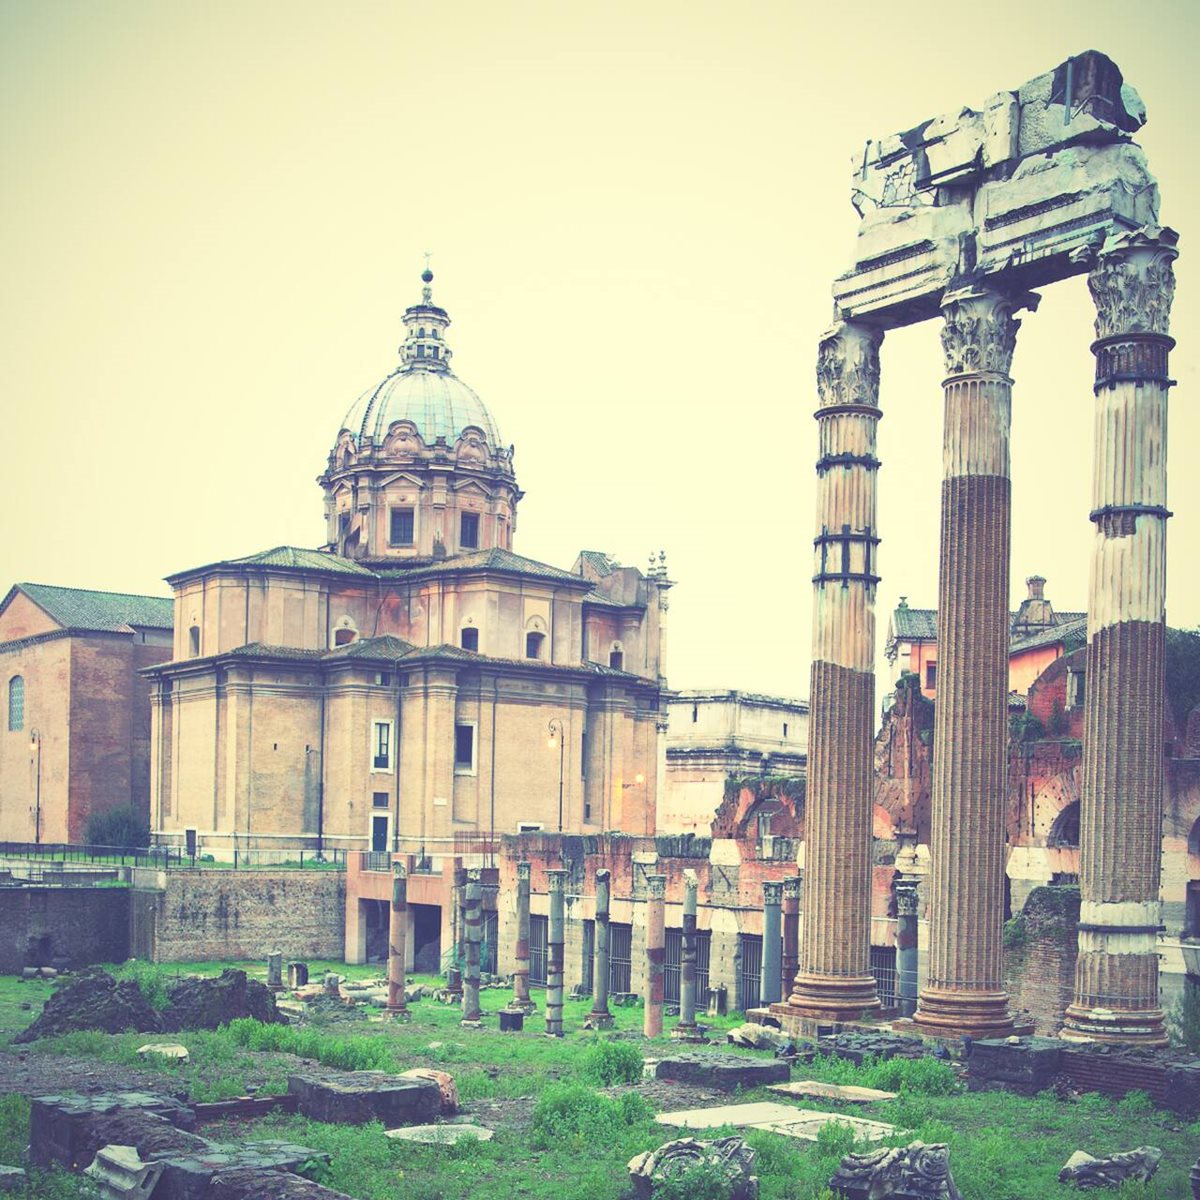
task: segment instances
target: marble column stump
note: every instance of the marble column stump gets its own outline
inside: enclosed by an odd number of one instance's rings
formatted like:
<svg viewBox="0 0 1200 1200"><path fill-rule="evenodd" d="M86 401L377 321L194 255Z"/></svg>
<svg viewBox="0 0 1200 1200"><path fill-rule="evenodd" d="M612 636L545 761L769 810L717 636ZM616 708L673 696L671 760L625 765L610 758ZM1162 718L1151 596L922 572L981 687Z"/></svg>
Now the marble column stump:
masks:
<svg viewBox="0 0 1200 1200"><path fill-rule="evenodd" d="M609 1029L613 1027L614 1019L608 1007L608 999L610 968L610 883L611 873L608 869L600 868L595 873L595 902L593 976L593 1003L591 1011L585 1019L584 1027L591 1029Z"/></svg>
<svg viewBox="0 0 1200 1200"><path fill-rule="evenodd" d="M520 861L517 865L517 885L516 906L517 928L513 977L513 994L506 1006L506 1011L528 1015L537 1010L529 992L530 948L530 891L531 863Z"/></svg>
<svg viewBox="0 0 1200 1200"><path fill-rule="evenodd" d="M463 908L463 929L465 941L465 959L463 977L462 1025L478 1025L482 1017L480 1005L480 954L482 931L482 872L478 867L467 871L467 881L464 889L465 901Z"/></svg>
<svg viewBox="0 0 1200 1200"><path fill-rule="evenodd" d="M388 998L385 1010L386 1015L394 1021L407 1021L410 1015L407 1008L406 993L406 941L408 916L407 893L407 873L403 864L397 861L393 866L393 887L389 923Z"/></svg>
<svg viewBox="0 0 1200 1200"><path fill-rule="evenodd" d="M697 933L697 906L698 878L694 870L688 869L683 872L684 887L680 973L680 1017L671 1032L672 1039L689 1042L704 1041L695 1019L696 1007L698 942Z"/></svg>
<svg viewBox="0 0 1200 1200"><path fill-rule="evenodd" d="M665 956L665 891L666 875L647 875L648 898L646 904L646 954L647 976L643 1028L644 1036L648 1038L661 1037L663 1030L664 978Z"/></svg>
<svg viewBox="0 0 1200 1200"><path fill-rule="evenodd" d="M564 889L568 871L564 869L551 869L547 871L549 908L547 947L547 978L545 1015L546 1035L556 1037L563 1037L564 967L565 916L564 905Z"/></svg>
<svg viewBox="0 0 1200 1200"><path fill-rule="evenodd" d="M779 1002L781 998L781 969L782 953L781 930L781 909L783 889L783 881L765 881L763 885L763 932L760 985L760 1002L765 1005Z"/></svg>

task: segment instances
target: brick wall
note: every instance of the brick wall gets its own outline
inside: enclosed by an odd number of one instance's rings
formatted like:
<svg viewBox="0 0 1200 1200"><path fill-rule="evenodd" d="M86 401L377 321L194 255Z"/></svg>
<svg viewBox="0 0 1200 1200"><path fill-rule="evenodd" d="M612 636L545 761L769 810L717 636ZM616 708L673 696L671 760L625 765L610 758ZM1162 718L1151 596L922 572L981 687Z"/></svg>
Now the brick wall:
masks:
<svg viewBox="0 0 1200 1200"><path fill-rule="evenodd" d="M1079 888L1042 886L1031 892L1009 938L1005 950L1005 980L1014 1010L1026 1010L1033 1016L1037 1034L1057 1035L1062 1026L1063 1014L1073 995L1080 900Z"/></svg>
<svg viewBox="0 0 1200 1200"><path fill-rule="evenodd" d="M129 956L129 890L121 888L80 888L25 887L0 889L0 974L18 973L23 966L38 965L75 968L91 963L124 961Z"/></svg>
<svg viewBox="0 0 1200 1200"><path fill-rule="evenodd" d="M155 961L258 960L277 948L287 957L309 957L342 960L344 948L345 877L343 872L279 870L170 870L157 875L161 890L153 904Z"/></svg>

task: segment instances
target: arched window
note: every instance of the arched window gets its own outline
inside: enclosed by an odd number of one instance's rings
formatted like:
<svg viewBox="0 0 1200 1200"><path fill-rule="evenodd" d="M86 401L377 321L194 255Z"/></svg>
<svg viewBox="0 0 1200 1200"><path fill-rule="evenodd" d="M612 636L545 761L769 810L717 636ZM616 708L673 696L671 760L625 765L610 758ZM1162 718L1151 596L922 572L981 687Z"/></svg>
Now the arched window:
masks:
<svg viewBox="0 0 1200 1200"><path fill-rule="evenodd" d="M8 731L21 731L24 726L25 688L23 676L17 675L10 678L8 693Z"/></svg>
<svg viewBox="0 0 1200 1200"><path fill-rule="evenodd" d="M334 640L335 646L343 646L353 643L356 637L356 633L353 629L345 628L335 630Z"/></svg>
<svg viewBox="0 0 1200 1200"><path fill-rule="evenodd" d="M1066 806L1054 821L1048 836L1048 846L1059 848L1078 848L1080 840L1080 806L1078 800Z"/></svg>
<svg viewBox="0 0 1200 1200"><path fill-rule="evenodd" d="M529 659L541 659L543 656L543 648L545 636L542 632L532 631L526 635L526 657Z"/></svg>
<svg viewBox="0 0 1200 1200"><path fill-rule="evenodd" d="M610 653L610 660L609 664L610 668L618 670L623 670L623 652L619 649L613 649Z"/></svg>
<svg viewBox="0 0 1200 1200"><path fill-rule="evenodd" d="M420 327L418 330L418 336L422 338L426 336L426 332L424 327Z"/></svg>
<svg viewBox="0 0 1200 1200"><path fill-rule="evenodd" d="M189 656L194 658L199 656L200 652L200 630L198 625L192 625L189 630Z"/></svg>

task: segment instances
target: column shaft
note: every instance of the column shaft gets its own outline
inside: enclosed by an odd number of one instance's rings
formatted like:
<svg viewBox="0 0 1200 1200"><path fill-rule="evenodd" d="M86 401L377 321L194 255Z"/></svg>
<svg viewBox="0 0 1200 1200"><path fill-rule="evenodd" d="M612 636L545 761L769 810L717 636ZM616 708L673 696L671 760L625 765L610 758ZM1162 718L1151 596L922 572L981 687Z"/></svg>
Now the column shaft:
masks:
<svg viewBox="0 0 1200 1200"><path fill-rule="evenodd" d="M1013 300L992 290L968 288L946 295L942 339L946 363L938 633L937 717L934 736L931 826L933 902L928 986L920 994L915 1020L928 1034L991 1036L1011 1032L1012 1022L1003 985L1002 939L1008 749L1007 707L1010 630L1009 599L1010 511L1009 446L1011 383L1008 373L1019 322L1012 317Z"/></svg>
<svg viewBox="0 0 1200 1200"><path fill-rule="evenodd" d="M663 1016L665 950L665 875L651 875L647 877L648 895L646 906L646 938L647 984L644 1006L644 1036L649 1038L662 1036Z"/></svg>
<svg viewBox="0 0 1200 1200"><path fill-rule="evenodd" d="M672 1036L686 1041L698 1036L695 1016L697 977L697 903L698 879L695 870L684 870L684 896L683 903L680 975L680 1008L679 1019L672 1032Z"/></svg>
<svg viewBox="0 0 1200 1200"><path fill-rule="evenodd" d="M781 881L768 881L763 884L764 899L760 994L762 1004L777 1003L780 999L782 946L781 937L781 908L783 885Z"/></svg>
<svg viewBox="0 0 1200 1200"><path fill-rule="evenodd" d="M782 920L781 996L785 996L789 993L798 968L799 948L800 906L801 876L786 877L783 883Z"/></svg>
<svg viewBox="0 0 1200 1200"><path fill-rule="evenodd" d="M535 1010L529 990L530 953L529 949L530 929L530 885L531 863L520 861L517 865L517 887L516 906L517 928L513 977L513 995L506 1007L508 1011L530 1014Z"/></svg>
<svg viewBox="0 0 1200 1200"><path fill-rule="evenodd" d="M841 323L821 338L817 374L820 396L817 518L806 815L806 861L800 961L791 994L779 1011L781 1017L835 1022L856 1019L879 1005L869 965L872 815L876 556L876 440L880 330L857 323Z"/></svg>
<svg viewBox="0 0 1200 1200"><path fill-rule="evenodd" d="M1112 237L1088 279L1096 309L1096 425L1093 494L1094 547L1090 580L1081 825L1081 909L1074 1000L1067 1010L1063 1037L1143 1045L1166 1044L1159 994L1157 932L1160 920L1166 545L1166 486L1169 323L1174 284L1175 235L1168 230L1139 230Z"/></svg>
<svg viewBox="0 0 1200 1200"><path fill-rule="evenodd" d="M613 1027L614 1021L608 1007L608 998L610 963L610 870L601 868L595 872L595 906L593 972L593 1006L585 1022L586 1028L605 1029Z"/></svg>
<svg viewBox="0 0 1200 1200"><path fill-rule="evenodd" d="M545 1018L547 1035L559 1037L563 1036L564 962L565 919L564 912L564 885L568 872L564 869L551 869L546 872L548 878L549 912L547 942L547 978Z"/></svg>
<svg viewBox="0 0 1200 1200"><path fill-rule="evenodd" d="M481 872L479 868L468 869L463 912L463 924L466 950L463 977L463 1023L476 1023L481 1019L480 996L480 953L482 933L482 895Z"/></svg>
<svg viewBox="0 0 1200 1200"><path fill-rule="evenodd" d="M895 883L895 893L897 913L897 986L900 1017L912 1017L916 1011L918 994L918 886L915 880L898 878Z"/></svg>
<svg viewBox="0 0 1200 1200"><path fill-rule="evenodd" d="M409 1015L407 1010L405 973L406 969L407 899L407 879L404 865L398 862L393 867L394 874L389 926L388 989L387 1014L396 1020L407 1020Z"/></svg>

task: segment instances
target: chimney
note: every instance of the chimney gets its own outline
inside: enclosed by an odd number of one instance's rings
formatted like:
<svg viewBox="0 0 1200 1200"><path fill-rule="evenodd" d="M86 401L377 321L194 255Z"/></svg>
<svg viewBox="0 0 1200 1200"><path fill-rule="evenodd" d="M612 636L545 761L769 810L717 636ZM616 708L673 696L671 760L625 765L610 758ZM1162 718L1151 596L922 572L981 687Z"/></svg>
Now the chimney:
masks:
<svg viewBox="0 0 1200 1200"><path fill-rule="evenodd" d="M1040 600L1044 599L1044 585L1046 581L1045 577L1038 575L1033 575L1026 579L1028 590L1028 599L1035 600Z"/></svg>

